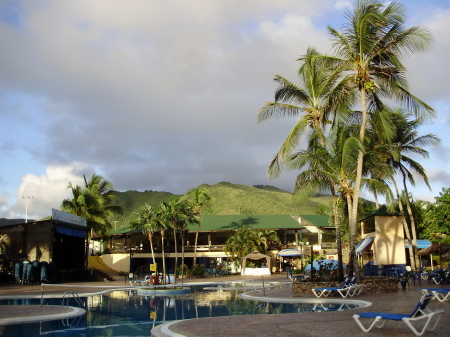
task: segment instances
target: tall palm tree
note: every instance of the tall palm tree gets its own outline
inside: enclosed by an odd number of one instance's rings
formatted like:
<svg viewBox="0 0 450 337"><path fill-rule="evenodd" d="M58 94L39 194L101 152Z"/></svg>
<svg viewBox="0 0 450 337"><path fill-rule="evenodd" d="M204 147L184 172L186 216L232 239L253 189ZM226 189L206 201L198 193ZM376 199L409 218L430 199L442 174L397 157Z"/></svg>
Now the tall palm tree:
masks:
<svg viewBox="0 0 450 337"><path fill-rule="evenodd" d="M112 203L115 197L112 184L99 175L94 174L88 181L84 174L84 187L74 186L70 183L68 187L72 190L73 199L64 199L61 206L62 210L85 218L88 229L88 235L85 254L85 266L87 269L89 247L90 241L94 233L100 236L105 236L112 226L108 219L113 214L121 214L121 207L112 205Z"/></svg>
<svg viewBox="0 0 450 337"><path fill-rule="evenodd" d="M339 212L339 202L341 199L347 202L352 199L352 185L354 177L355 165L355 160L360 144L356 138L351 136L351 128L346 127L343 123L337 123L333 128L324 146L319 142L315 141L313 136L310 139L308 149L299 151L290 158L289 168L301 171L297 177L295 185L294 193L299 194L304 193L311 189L318 192L327 192L331 193L333 200L333 218L335 226L338 261L338 270L339 278L343 279L341 228Z"/></svg>
<svg viewBox="0 0 450 337"><path fill-rule="evenodd" d="M414 186L415 182L414 178L414 174L422 178L426 185L431 189L424 169L421 164L406 155L406 154L411 153L428 159L429 153L421 147L429 145L438 145L440 141L439 138L432 134L419 136L417 129L421 124L421 119L416 119L408 120L409 115L405 115L398 113L393 116L393 121L396 127L396 134L390 145L393 155L389 158L389 162L396 171L401 173L405 197L409 195L406 180L407 180ZM417 243L417 228L412 210L410 199L406 197L405 200L411 227L410 230L412 234L412 243L410 250L412 250L414 255L413 266L415 271L419 266ZM399 206L403 203L398 199Z"/></svg>
<svg viewBox="0 0 450 337"><path fill-rule="evenodd" d="M188 198L193 204L194 210L200 217L197 226L196 234L195 236L194 251L193 264L196 265L196 257L198 241L198 237L201 223L201 215L204 210L213 200L208 190L204 188L199 187L188 192Z"/></svg>
<svg viewBox="0 0 450 337"><path fill-rule="evenodd" d="M295 152L303 136L307 135L309 130L313 130L317 133L327 125L334 121L336 110L343 106L351 105L353 101L353 92L348 90L344 81L336 85L340 75L340 70L329 70L320 65L320 61L317 57L319 53L313 48L309 48L306 55L298 60L303 62L298 71L299 85L291 82L280 75L275 75L274 80L279 85L275 93L275 101L265 103L260 109L257 116L258 122L262 122L274 117L300 117L294 127L290 132L267 169L269 177L276 178L280 173L285 161ZM324 141L323 134L320 140Z"/></svg>
<svg viewBox="0 0 450 337"><path fill-rule="evenodd" d="M136 219L130 223L130 227L135 230L139 231L146 235L149 241L153 263L156 263L153 244L153 237L154 233L160 230L159 225L158 219L156 217L157 214L155 209L151 206L146 203L136 214Z"/></svg>
<svg viewBox="0 0 450 337"><path fill-rule="evenodd" d="M430 45L431 37L428 31L422 28L415 26L408 28L404 27L405 7L397 2L392 2L384 7L381 2L374 0L359 0L353 11L346 11L348 22L341 33L331 27L327 27L334 44L335 56L320 56L322 60L334 69L339 69L345 75L342 80L347 86L352 83L354 90L359 92L362 111L362 117L359 135L359 141L364 142L366 129L370 111L382 110L381 97L388 97L402 102L417 116L433 116L434 112L432 108L409 92L405 75L406 69L400 60L402 56L412 53L426 50ZM351 253L354 256L354 250L357 224L358 200L360 194L363 171L364 152L362 149L358 156L356 177L353 191L354 200L351 211L350 218L351 242L350 241Z"/></svg>

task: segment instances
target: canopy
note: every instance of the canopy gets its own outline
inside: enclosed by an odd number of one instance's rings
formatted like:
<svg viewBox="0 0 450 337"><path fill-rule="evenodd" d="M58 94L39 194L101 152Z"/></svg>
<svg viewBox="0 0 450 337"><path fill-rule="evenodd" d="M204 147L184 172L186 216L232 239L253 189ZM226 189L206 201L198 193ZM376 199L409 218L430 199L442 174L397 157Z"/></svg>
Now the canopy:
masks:
<svg viewBox="0 0 450 337"><path fill-rule="evenodd" d="M420 251L418 254L420 255L437 254L444 254L448 252L450 252L450 245L442 243L435 243L429 247Z"/></svg>
<svg viewBox="0 0 450 337"><path fill-rule="evenodd" d="M373 241L374 237L370 237L362 240L356 245L355 250L357 255L361 255L363 250Z"/></svg>
<svg viewBox="0 0 450 337"><path fill-rule="evenodd" d="M421 239L419 240L417 240L417 247L418 249L422 249L429 248L432 244L429 240L425 240ZM406 239L405 241L405 248L409 248L409 245Z"/></svg>
<svg viewBox="0 0 450 337"><path fill-rule="evenodd" d="M245 269L247 259L254 260L266 259L266 265L269 269L270 271L270 263L271 257L268 255L263 254L256 251L253 252L247 255L242 258L242 268Z"/></svg>
<svg viewBox="0 0 450 337"><path fill-rule="evenodd" d="M315 270L319 270L320 268L319 262L322 266L322 268L326 268L330 267L332 269L338 269L338 262L337 260L327 259L321 259L323 260L319 260L313 261L313 267ZM311 264L309 264L305 267L305 271L311 270ZM346 267L346 266L343 262L342 266L345 271Z"/></svg>
<svg viewBox="0 0 450 337"><path fill-rule="evenodd" d="M440 264L442 269L442 255L450 252L450 246L449 244L439 243L434 243L434 244L429 247L430 248L423 249L418 253L419 255L438 254L440 257Z"/></svg>
<svg viewBox="0 0 450 337"><path fill-rule="evenodd" d="M283 249L285 250L281 250L277 255L282 257L299 256L303 255L302 252L296 249Z"/></svg>

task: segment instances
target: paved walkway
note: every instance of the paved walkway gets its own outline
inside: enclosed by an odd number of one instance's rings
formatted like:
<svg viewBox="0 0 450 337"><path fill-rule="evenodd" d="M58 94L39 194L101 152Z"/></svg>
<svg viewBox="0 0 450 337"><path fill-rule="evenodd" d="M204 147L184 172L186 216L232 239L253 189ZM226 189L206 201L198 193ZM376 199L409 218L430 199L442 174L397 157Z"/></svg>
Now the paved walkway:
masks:
<svg viewBox="0 0 450 337"><path fill-rule="evenodd" d="M393 292L384 294L363 294L354 299L373 303L369 308L348 310L339 312L260 315L250 316L234 316L211 318L205 318L180 321L169 326L165 325L159 326L152 330L152 334L157 337L174 336L202 337L229 336L264 336L285 337L312 336L331 337L344 335L348 337L357 336L373 337L378 336L412 336L412 333L403 322L388 322L386 327L382 329L376 329L367 334L361 331L352 318L353 313L368 311L403 313L410 313L421 296L419 289L423 287L438 287L424 283L422 286L412 284L410 290ZM36 306L0 306L0 324L9 324L16 318L24 319L29 322L39 320L47 315L52 319L58 318L58 315L67 315L67 309L63 307L39 306L39 310L34 310ZM75 291L81 295L88 295L101 291L106 292L112 289L122 288L127 285L123 279L111 282L77 283L66 284L67 288L44 286L45 297L61 297L66 290ZM41 285L1 285L0 290L0 298L41 297ZM430 305L432 309L444 309L445 312L438 326L434 332L427 332L425 336L450 336L450 301L442 303L435 300ZM239 275L204 279L193 279L183 280L188 284L193 283L238 281L251 278ZM265 297L288 299L293 298L291 288L282 289L266 289ZM285 275L273 275L264 277L265 282L284 282L288 281ZM261 296L261 292L255 292L253 296ZM254 280L261 281L261 277Z"/></svg>

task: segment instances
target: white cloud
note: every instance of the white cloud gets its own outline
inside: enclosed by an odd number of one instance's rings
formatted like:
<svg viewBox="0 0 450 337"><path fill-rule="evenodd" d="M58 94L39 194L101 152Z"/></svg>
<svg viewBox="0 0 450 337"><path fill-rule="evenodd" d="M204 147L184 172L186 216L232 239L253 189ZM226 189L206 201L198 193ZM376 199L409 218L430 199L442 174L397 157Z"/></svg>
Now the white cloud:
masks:
<svg viewBox="0 0 450 337"><path fill-rule="evenodd" d="M28 174L22 178L22 182L17 192L17 199L10 205L4 203L1 212L1 217L18 217L25 218L27 211L29 219L39 219L51 215L51 209L54 208L60 209L60 206L63 199L71 197L70 189L67 188L70 182L74 185L83 185L81 172L86 171L90 169L79 163L74 163L73 165L67 166L52 166L48 167L45 174L38 176L32 174Z"/></svg>

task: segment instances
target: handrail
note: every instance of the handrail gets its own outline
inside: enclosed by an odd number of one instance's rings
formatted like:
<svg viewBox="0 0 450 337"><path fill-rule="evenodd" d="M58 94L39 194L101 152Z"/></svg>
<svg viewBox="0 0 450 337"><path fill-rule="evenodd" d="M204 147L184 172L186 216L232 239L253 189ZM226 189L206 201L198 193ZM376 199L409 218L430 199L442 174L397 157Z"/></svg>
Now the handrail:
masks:
<svg viewBox="0 0 450 337"><path fill-rule="evenodd" d="M80 307L83 307L83 304L79 296L76 292L71 291L67 291L63 294L62 301L62 306L64 306L64 300L67 299L66 303L66 307L70 306L69 305L69 295L70 296L72 296ZM68 296L68 297L66 297L66 293Z"/></svg>

